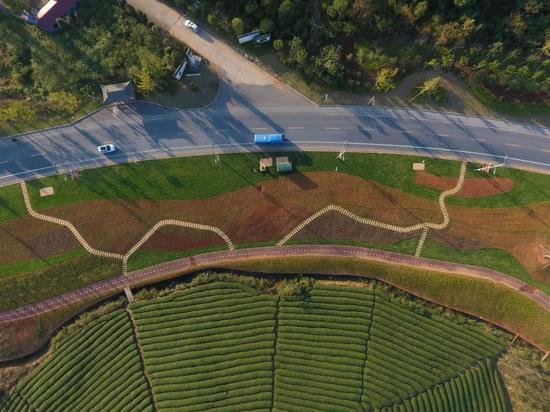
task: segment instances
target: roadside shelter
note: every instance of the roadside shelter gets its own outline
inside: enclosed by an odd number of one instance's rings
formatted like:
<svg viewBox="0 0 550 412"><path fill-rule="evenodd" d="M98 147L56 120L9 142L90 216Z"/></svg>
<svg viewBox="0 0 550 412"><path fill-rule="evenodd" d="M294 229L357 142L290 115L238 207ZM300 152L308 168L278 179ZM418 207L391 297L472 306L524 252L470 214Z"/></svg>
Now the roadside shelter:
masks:
<svg viewBox="0 0 550 412"><path fill-rule="evenodd" d="M107 85L101 85L102 92L103 96L103 104L106 105L114 103L124 102L131 101L135 100L135 94L134 87L132 81L127 82Z"/></svg>

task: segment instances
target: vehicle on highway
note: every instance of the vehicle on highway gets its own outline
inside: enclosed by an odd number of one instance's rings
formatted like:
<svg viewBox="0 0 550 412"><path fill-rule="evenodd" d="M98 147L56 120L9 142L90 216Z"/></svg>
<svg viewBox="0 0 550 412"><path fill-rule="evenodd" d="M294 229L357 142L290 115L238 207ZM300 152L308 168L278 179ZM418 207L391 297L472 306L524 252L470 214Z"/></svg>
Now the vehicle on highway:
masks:
<svg viewBox="0 0 550 412"><path fill-rule="evenodd" d="M187 19L186 21L185 19L184 25L191 30L196 33L199 31L199 26L191 20Z"/></svg>
<svg viewBox="0 0 550 412"><path fill-rule="evenodd" d="M116 151L116 147L114 144L110 143L111 144L106 144L98 146L97 148L100 153L111 153L115 151Z"/></svg>
<svg viewBox="0 0 550 412"><path fill-rule="evenodd" d="M284 133L274 133L270 134L254 134L254 143L258 144L271 143L283 143L284 139Z"/></svg>

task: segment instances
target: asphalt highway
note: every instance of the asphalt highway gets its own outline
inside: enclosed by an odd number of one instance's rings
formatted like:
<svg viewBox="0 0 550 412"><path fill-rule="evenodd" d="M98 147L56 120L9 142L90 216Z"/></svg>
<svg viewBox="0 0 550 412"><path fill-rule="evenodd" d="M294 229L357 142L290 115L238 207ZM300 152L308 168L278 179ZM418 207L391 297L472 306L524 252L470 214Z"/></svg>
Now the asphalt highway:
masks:
<svg viewBox="0 0 550 412"><path fill-rule="evenodd" d="M373 151L465 159L470 161L502 163L507 156L506 165L550 173L550 129L534 125L445 113L409 109L345 106L316 106L291 91L269 86L234 86L225 82L216 100L209 107L187 110L165 108L146 102L137 102L118 108L106 107L71 125L44 130L0 139L0 186L48 175L130 161L227 152L273 150ZM254 145L252 141L253 133L285 132L286 142L282 147ZM118 149L113 155L98 154L97 145L114 142Z"/></svg>

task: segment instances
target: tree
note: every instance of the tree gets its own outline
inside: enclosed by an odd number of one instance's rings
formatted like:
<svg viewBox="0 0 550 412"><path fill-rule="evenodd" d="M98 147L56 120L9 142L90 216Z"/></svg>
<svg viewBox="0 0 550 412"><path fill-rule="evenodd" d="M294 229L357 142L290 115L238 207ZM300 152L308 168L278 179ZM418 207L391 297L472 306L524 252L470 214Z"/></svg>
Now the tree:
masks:
<svg viewBox="0 0 550 412"><path fill-rule="evenodd" d="M271 33L273 32L275 28L275 24L272 19L267 18L265 18L261 20L260 25L260 30L264 33Z"/></svg>
<svg viewBox="0 0 550 412"><path fill-rule="evenodd" d="M320 53L320 57L316 59L316 65L321 71L324 76L323 76L329 84L336 84L342 80L344 71L344 66L342 62L342 45L330 45L322 48Z"/></svg>
<svg viewBox="0 0 550 412"><path fill-rule="evenodd" d="M244 24L243 20L238 17L236 17L231 20L231 25L234 32L238 37L244 33Z"/></svg>
<svg viewBox="0 0 550 412"><path fill-rule="evenodd" d="M298 37L294 37L290 43L290 50L289 57L291 61L295 63L299 66L304 66L307 61L308 56L307 52L304 47L302 39Z"/></svg>
<svg viewBox="0 0 550 412"><path fill-rule="evenodd" d="M283 49L284 45L284 41L281 39L276 39L273 43L273 48L277 51L279 51Z"/></svg>
<svg viewBox="0 0 550 412"><path fill-rule="evenodd" d="M63 92L53 92L48 95L48 103L54 110L71 114L72 113L76 112L80 104L78 98L73 94L67 92L61 91Z"/></svg>
<svg viewBox="0 0 550 412"><path fill-rule="evenodd" d="M16 101L0 109L0 121L11 122L28 122L34 120L37 116L35 111L29 106L29 104L23 101Z"/></svg>
<svg viewBox="0 0 550 412"><path fill-rule="evenodd" d="M281 26L288 29L290 25L296 14L296 10L295 3L291 0L284 0L280 5L278 11L278 21Z"/></svg>
<svg viewBox="0 0 550 412"><path fill-rule="evenodd" d="M428 79L423 82L419 88L419 92L411 98L409 102L413 102L417 98L422 95L426 95L431 104L431 99L440 91L442 87L441 85L442 79L439 75Z"/></svg>
<svg viewBox="0 0 550 412"><path fill-rule="evenodd" d="M398 72L398 68L389 68L385 67L380 70L377 74L374 87L376 91L381 92L386 92L391 90L395 88L394 79Z"/></svg>
<svg viewBox="0 0 550 412"><path fill-rule="evenodd" d="M146 68L142 68L137 75L137 87L138 91L146 95L152 93L157 88L157 84L153 78L150 73Z"/></svg>

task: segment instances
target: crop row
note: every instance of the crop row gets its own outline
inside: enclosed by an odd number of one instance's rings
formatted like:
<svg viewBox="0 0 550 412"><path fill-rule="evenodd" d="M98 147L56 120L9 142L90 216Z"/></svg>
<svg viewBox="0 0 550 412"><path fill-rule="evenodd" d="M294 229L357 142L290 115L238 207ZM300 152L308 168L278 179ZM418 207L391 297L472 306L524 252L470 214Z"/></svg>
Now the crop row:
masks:
<svg viewBox="0 0 550 412"><path fill-rule="evenodd" d="M503 386L494 363L491 359L480 363L478 367L466 370L466 372L443 383L439 384L416 396L408 398L402 402L376 410L379 412L437 412L441 411L456 412L468 412L472 411L487 412L499 412L508 410Z"/></svg>
<svg viewBox="0 0 550 412"><path fill-rule="evenodd" d="M282 301L280 305L276 351L275 384L274 410L318 409L322 405L325 410L356 410L360 403L362 374L365 360L366 345L373 302L373 295L370 289L353 289L325 287L319 286L312 290L307 300L298 300ZM332 294L335 289L341 293Z"/></svg>
<svg viewBox="0 0 550 412"><path fill-rule="evenodd" d="M269 409L272 399L272 377L277 303L274 298L231 285L224 289L218 282L201 286L199 295L193 290L179 292L177 297L169 300L162 298L162 305L156 306L150 301L144 306L140 303L134 304L133 308L138 338L143 351L145 366L151 380L156 403L160 410L210 410L218 408L225 410L244 409Z"/></svg>
<svg viewBox="0 0 550 412"><path fill-rule="evenodd" d="M25 380L18 385L17 392L33 409L44 410L80 410L84 411L125 410L151 410L152 406L138 351L134 340L131 322L125 310L119 310L91 322L78 333L61 343L61 350L55 352Z"/></svg>
<svg viewBox="0 0 550 412"><path fill-rule="evenodd" d="M496 354L501 350L500 344L494 340L488 339L477 331L444 320L429 318L399 306L387 300L382 293L376 295L369 341L367 347L367 359L364 374L364 385L365 391L363 398L375 407L379 408L399 401L414 393L421 392L438 383L448 380L459 371L467 369L472 365Z"/></svg>

